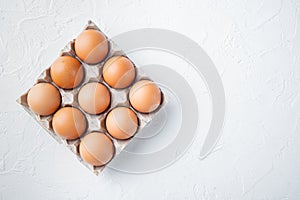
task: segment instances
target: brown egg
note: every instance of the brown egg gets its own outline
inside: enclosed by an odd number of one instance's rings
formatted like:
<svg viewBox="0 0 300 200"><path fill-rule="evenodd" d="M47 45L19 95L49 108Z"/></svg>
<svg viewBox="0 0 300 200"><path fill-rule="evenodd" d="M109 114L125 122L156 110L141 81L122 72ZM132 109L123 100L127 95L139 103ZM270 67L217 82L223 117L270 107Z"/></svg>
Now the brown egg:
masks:
<svg viewBox="0 0 300 200"><path fill-rule="evenodd" d="M131 137L136 133L138 126L138 119L136 115L130 108L122 107L116 107L118 108L114 108L112 111L111 110L107 116L105 123L106 124L106 128L110 135L117 139L121 139L122 140L127 139Z"/></svg>
<svg viewBox="0 0 300 200"><path fill-rule="evenodd" d="M101 166L106 164L111 160L114 155L114 150L115 152L114 146L110 138L104 134L102 133L96 132L92 132L85 136L84 137L81 141L79 147L79 152L83 160L88 163L94 166Z"/></svg>
<svg viewBox="0 0 300 200"><path fill-rule="evenodd" d="M103 68L103 77L106 83L112 87L115 88L125 88L127 87L134 81L135 77L135 68L132 62L127 58L123 56L114 56L107 60Z"/></svg>
<svg viewBox="0 0 300 200"><path fill-rule="evenodd" d="M98 114L103 112L107 109L110 104L110 93L106 86L100 83L96 82L91 82L93 83L88 83L81 88L78 95L78 101L81 108L88 113L93 114Z"/></svg>
<svg viewBox="0 0 300 200"><path fill-rule="evenodd" d="M57 88L51 84L49 83L39 83L35 85L29 90L27 97L27 102L30 109L34 112L39 115L44 116L52 114L59 108L61 101L61 96Z"/></svg>
<svg viewBox="0 0 300 200"><path fill-rule="evenodd" d="M50 75L54 83L61 88L66 89L71 89L77 87L82 81L84 77L84 70L81 64L76 58L69 56L61 56L53 63L50 69Z"/></svg>
<svg viewBox="0 0 300 200"><path fill-rule="evenodd" d="M104 34L97 30L91 29L89 29L84 31L76 38L74 48L75 46L75 51L77 56L83 61L89 64L95 64L100 62L105 58L108 53L109 49L109 45L107 40Z"/></svg>
<svg viewBox="0 0 300 200"><path fill-rule="evenodd" d="M84 115L79 109L72 107L64 107L57 111L54 115L52 121L52 126L54 131L60 136L66 139L75 139L79 137L85 132L87 125L86 117Z"/></svg>
<svg viewBox="0 0 300 200"><path fill-rule="evenodd" d="M157 109L159 106L161 102L161 92L159 88L154 82L147 80L142 80L135 83L130 90L129 95L129 99L130 103L135 110L142 113L149 113Z"/></svg>

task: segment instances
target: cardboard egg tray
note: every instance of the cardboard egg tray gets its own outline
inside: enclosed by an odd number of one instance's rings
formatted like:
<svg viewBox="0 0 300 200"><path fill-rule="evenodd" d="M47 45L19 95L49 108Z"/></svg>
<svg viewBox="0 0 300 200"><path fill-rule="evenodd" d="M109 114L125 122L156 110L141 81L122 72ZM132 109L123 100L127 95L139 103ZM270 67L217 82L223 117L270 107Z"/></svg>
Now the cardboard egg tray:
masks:
<svg viewBox="0 0 300 200"><path fill-rule="evenodd" d="M97 175L103 170L108 163L106 165L97 167L91 165L82 160L79 154L79 149L80 139L90 132L95 131L101 132L107 135L113 142L115 149L114 155L112 159L120 153L127 145L134 136L139 133L139 131L149 123L156 113L165 105L166 101L163 92L162 97L161 104L154 112L147 114L140 113L134 110L130 104L128 98L129 89L134 83L140 80L152 80L142 73L135 65L136 75L134 82L127 88L123 89L115 89L106 84L102 76L102 68L104 64L110 57L118 55L126 56L124 52L111 40L106 37L109 43L109 52L105 59L100 63L93 65L86 64L77 57L74 50L74 40L68 43L62 51L60 55L66 55L74 57L81 62L84 68L85 74L84 80L82 82L78 87L70 90L63 89L59 87L51 80L50 73L50 67L45 70L37 79L36 83L45 82L53 84L59 91L62 98L60 108L67 106L72 106L80 109L87 119L88 127L84 134L79 138L74 140L66 140L62 138L54 132L51 125L53 114L49 116L41 116L36 114L28 107L27 100L27 95L29 90L18 99L16 100L50 135L60 143L64 144L68 148L75 154L81 163L91 170ZM110 136L105 127L105 120L106 116L111 110L118 106L124 106L129 107L136 113L139 120L139 126L135 135L127 140L118 140ZM77 96L79 91L82 86L89 82L96 82L94 81L104 84L109 90L111 94L111 102L109 108L103 113L96 115L92 115L87 113L81 109L78 103ZM84 30L89 29L95 29L100 31L103 33L92 21L89 21Z"/></svg>

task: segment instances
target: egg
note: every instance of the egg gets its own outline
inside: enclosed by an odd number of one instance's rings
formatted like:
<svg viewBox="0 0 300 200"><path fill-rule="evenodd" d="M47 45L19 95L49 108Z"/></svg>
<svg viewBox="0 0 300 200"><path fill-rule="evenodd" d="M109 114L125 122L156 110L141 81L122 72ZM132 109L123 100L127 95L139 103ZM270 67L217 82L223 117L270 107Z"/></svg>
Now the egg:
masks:
<svg viewBox="0 0 300 200"><path fill-rule="evenodd" d="M143 80L136 82L131 88L129 92L129 101L133 108L139 112L144 113L148 113L152 112L158 108L161 103L162 96L159 88L154 82L147 80Z"/></svg>
<svg viewBox="0 0 300 200"><path fill-rule="evenodd" d="M50 70L50 75L54 83L61 88L66 89L71 89L77 87L82 81L84 77L84 70L81 64L76 58L69 56L62 56L58 58L57 58L55 62L51 65Z"/></svg>
<svg viewBox="0 0 300 200"><path fill-rule="evenodd" d="M30 109L37 114L43 116L45 116L53 114L60 106L61 100L61 96L59 91L56 87L49 83L39 83L35 85L29 90L29 91L27 95L27 102Z"/></svg>
<svg viewBox="0 0 300 200"><path fill-rule="evenodd" d="M60 109L54 114L52 121L52 125L54 132L60 136L65 139L71 139L69 140L75 139L81 136L85 131L87 127L87 121L85 115L78 109L74 107L64 107Z"/></svg>
<svg viewBox="0 0 300 200"><path fill-rule="evenodd" d="M106 164L111 160L114 155L115 149L112 140L107 136L103 133L97 132L92 132L83 137L83 138L80 143L79 148L79 153L83 160L88 163L94 166L101 166Z"/></svg>
<svg viewBox="0 0 300 200"><path fill-rule="evenodd" d="M114 56L107 60L104 65L103 70L102 72L104 81L110 86L114 88L118 88L119 89L128 87L134 80L136 74L134 64L127 58L123 56Z"/></svg>
<svg viewBox="0 0 300 200"><path fill-rule="evenodd" d="M97 30L91 29L90 29L83 31L75 40L74 48L75 48L76 55L83 61L89 64L95 64L100 62L105 58L108 53L109 49L109 45L107 40L104 34Z"/></svg>
<svg viewBox="0 0 300 200"><path fill-rule="evenodd" d="M109 134L114 138L122 140L127 139L131 137L137 132L138 126L138 120L137 116L130 108L124 107L117 107L110 111L107 116L105 122L106 128Z"/></svg>
<svg viewBox="0 0 300 200"><path fill-rule="evenodd" d="M81 108L86 112L90 114L99 114L103 112L109 107L110 103L110 93L106 86L100 83L96 82L92 82L84 85L80 90L78 96L78 101Z"/></svg>

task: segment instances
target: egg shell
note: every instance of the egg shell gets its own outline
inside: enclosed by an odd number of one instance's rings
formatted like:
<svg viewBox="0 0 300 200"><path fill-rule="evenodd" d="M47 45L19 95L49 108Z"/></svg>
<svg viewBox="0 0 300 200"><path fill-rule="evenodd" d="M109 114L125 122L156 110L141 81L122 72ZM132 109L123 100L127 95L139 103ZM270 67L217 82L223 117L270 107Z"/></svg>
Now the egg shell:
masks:
<svg viewBox="0 0 300 200"><path fill-rule="evenodd" d="M84 75L84 70L81 64L76 58L69 56L62 56L58 58L57 58L50 68L50 75L54 83L61 88L66 89L71 89L76 87L83 81Z"/></svg>
<svg viewBox="0 0 300 200"><path fill-rule="evenodd" d="M27 102L30 109L37 114L42 116L46 116L54 113L60 106L61 100L61 96L59 91L56 87L49 83L39 83L35 85L29 90L27 97Z"/></svg>
<svg viewBox="0 0 300 200"><path fill-rule="evenodd" d="M133 108L139 112L144 113L149 113L154 111L160 106L162 98L161 92L158 86L153 82L149 80L141 80L137 82L131 87L131 88L129 92L129 101Z"/></svg>
<svg viewBox="0 0 300 200"><path fill-rule="evenodd" d="M112 87L115 88L119 89L128 87L134 80L136 75L136 73L134 65L127 57L121 56L113 56L106 61L103 68L103 78L106 83Z"/></svg>
<svg viewBox="0 0 300 200"><path fill-rule="evenodd" d="M111 136L117 139L123 140L127 139L131 137L137 132L138 128L138 120L137 116L130 108L124 107L116 107L108 113L107 117L105 122L107 131L108 131Z"/></svg>
<svg viewBox="0 0 300 200"><path fill-rule="evenodd" d="M79 152L82 159L86 162L94 166L100 166L104 165L110 161L113 157L114 156L115 148L111 139L103 133L97 132L93 132L84 136L81 140L79 147Z"/></svg>
<svg viewBox="0 0 300 200"><path fill-rule="evenodd" d="M74 46L76 54L81 60L89 64L95 64L101 62L107 55L109 51L109 45L107 40L104 34L98 30L90 29L86 30L84 30L75 40L75 44Z"/></svg>
<svg viewBox="0 0 300 200"><path fill-rule="evenodd" d="M72 107L64 107L60 109L54 114L52 121L52 125L54 132L63 138L71 140L78 138L84 133L87 127L87 121L85 116L79 109Z"/></svg>
<svg viewBox="0 0 300 200"><path fill-rule="evenodd" d="M110 93L106 86L100 83L96 82L92 82L84 85L80 90L78 96L78 102L81 108L85 111L90 114L99 114L105 111L109 107L110 103Z"/></svg>

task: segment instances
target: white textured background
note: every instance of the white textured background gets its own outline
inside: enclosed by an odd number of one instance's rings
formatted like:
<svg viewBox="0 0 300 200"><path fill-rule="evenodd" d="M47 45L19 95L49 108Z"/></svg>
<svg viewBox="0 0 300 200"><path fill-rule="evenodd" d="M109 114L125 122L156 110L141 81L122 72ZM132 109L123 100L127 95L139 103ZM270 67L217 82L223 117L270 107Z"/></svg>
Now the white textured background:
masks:
<svg viewBox="0 0 300 200"><path fill-rule="evenodd" d="M214 0L122 1L86 1L55 0L42 1L0 0L0 151L0 199L162 199L300 199L300 28L300 0ZM111 37L123 32L140 28L151 27L169 29L184 34L200 44L209 55L220 72L224 84L227 101L226 120L222 138L215 152L203 161L199 160L200 145L197 138L187 153L175 164L159 172L142 175L132 175L118 172L108 169L98 178L80 164L65 147L56 143L15 101L18 96L30 87L41 71L50 65L64 45L78 34L88 19L92 19Z"/></svg>

